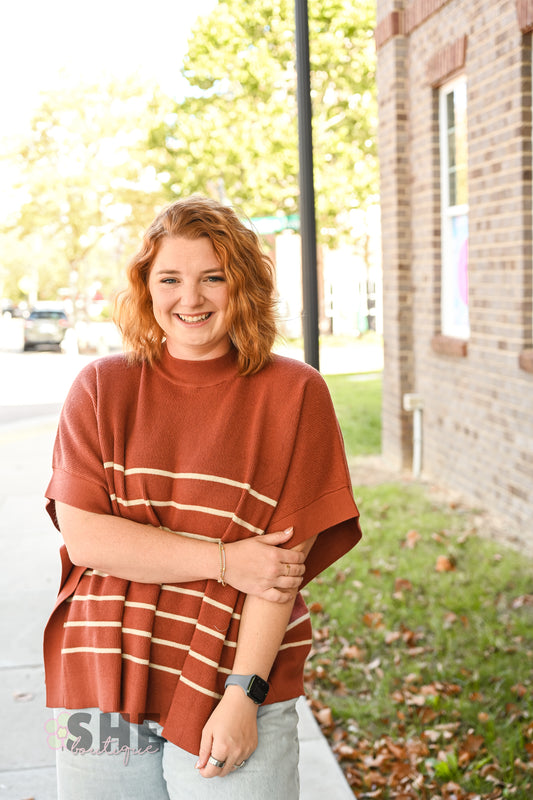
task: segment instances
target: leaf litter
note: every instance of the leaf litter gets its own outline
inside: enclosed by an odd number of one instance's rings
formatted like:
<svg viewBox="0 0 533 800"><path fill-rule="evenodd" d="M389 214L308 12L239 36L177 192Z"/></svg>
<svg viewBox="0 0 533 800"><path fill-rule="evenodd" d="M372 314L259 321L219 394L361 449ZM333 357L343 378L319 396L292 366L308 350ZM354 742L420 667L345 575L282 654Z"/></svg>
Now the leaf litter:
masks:
<svg viewBox="0 0 533 800"><path fill-rule="evenodd" d="M533 626L524 625L517 616L531 613L533 594L527 587L495 572L507 561L503 547L496 554L489 543L476 540L475 525L465 531L464 526L456 532L443 527L432 535L417 525L395 541L399 558L419 559L418 571L410 572L382 548L373 556L371 542L364 551L367 562L362 564L356 549L343 560L340 573L333 566L307 590L315 627L313 647L305 671L306 692L311 709L358 800L531 800L533 796L533 669ZM487 587L477 586L489 568L492 572ZM423 607L426 624L420 624L421 614L412 612L415 606ZM381 529L383 514L377 510L375 530ZM480 560L486 566L474 575Z"/></svg>

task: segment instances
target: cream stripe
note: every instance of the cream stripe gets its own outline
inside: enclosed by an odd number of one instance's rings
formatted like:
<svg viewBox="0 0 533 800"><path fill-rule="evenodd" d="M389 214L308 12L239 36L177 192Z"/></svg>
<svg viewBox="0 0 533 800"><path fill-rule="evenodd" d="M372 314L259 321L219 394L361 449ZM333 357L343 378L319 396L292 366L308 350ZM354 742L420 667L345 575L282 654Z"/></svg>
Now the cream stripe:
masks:
<svg viewBox="0 0 533 800"><path fill-rule="evenodd" d="M195 651L191 650L189 654L192 657L212 667L218 669L218 663Z"/></svg>
<svg viewBox="0 0 533 800"><path fill-rule="evenodd" d="M125 595L82 595L78 594L72 596L68 598L68 601L71 602L75 600L84 600L107 601L125 601Z"/></svg>
<svg viewBox="0 0 533 800"><path fill-rule="evenodd" d="M127 601L124 603L125 607L139 608L154 611L156 610L156 605L134 601Z"/></svg>
<svg viewBox="0 0 533 800"><path fill-rule="evenodd" d="M223 640L225 639L225 634L217 631L215 631L205 626L198 624L197 629L208 634L213 636L218 639Z"/></svg>
<svg viewBox="0 0 533 800"><path fill-rule="evenodd" d="M228 674L226 675L232 674L232 669L228 668L218 667L218 669L217 671L221 673Z"/></svg>
<svg viewBox="0 0 533 800"><path fill-rule="evenodd" d="M109 574L100 571L95 569L91 569L89 568L83 573L85 577L86 576L88 576L109 577Z"/></svg>
<svg viewBox="0 0 533 800"><path fill-rule="evenodd" d="M216 699L221 699L222 695L219 694L205 688L191 681L182 675L181 680L182 682L203 694L212 697Z"/></svg>
<svg viewBox="0 0 533 800"><path fill-rule="evenodd" d="M177 649L188 651L190 646L188 645L182 644L175 642L152 637L151 640L152 643L170 647Z"/></svg>
<svg viewBox="0 0 533 800"><path fill-rule="evenodd" d="M136 629L124 628L122 628L122 633L125 634L137 635L143 637L147 638L151 638L151 633L149 632Z"/></svg>
<svg viewBox="0 0 533 800"><path fill-rule="evenodd" d="M226 485L244 489L257 499L270 505L276 507L277 501L252 489L250 484L237 481L213 475L197 473L176 473L168 471L150 468L133 468L125 469L124 466L111 462L104 462L104 468L110 468L124 473L125 476L137 474L144 474L181 479L198 480L219 483Z"/></svg>
<svg viewBox="0 0 533 800"><path fill-rule="evenodd" d="M220 602L208 597L209 596L205 596L204 598L204 602L208 604L228 612L230 613L234 610L230 606L220 603Z"/></svg>
<svg viewBox="0 0 533 800"><path fill-rule="evenodd" d="M195 597L200 597L201 599L204 595L204 592L199 591L195 590L186 589L172 585L164 584L161 586L161 590L178 593Z"/></svg>
<svg viewBox="0 0 533 800"><path fill-rule="evenodd" d="M122 654L122 658L126 660L128 660L141 665L145 665L149 666L150 664L149 660L147 659L142 659L129 654L123 653Z"/></svg>
<svg viewBox="0 0 533 800"><path fill-rule="evenodd" d="M309 619L310 619L310 615L311 614L307 613L306 614L301 617L300 617L292 622L287 626L286 631L288 631L292 629L301 623Z"/></svg>
<svg viewBox="0 0 533 800"><path fill-rule="evenodd" d="M149 667L153 669L155 669L177 675L181 675L181 670L161 665L160 665L150 662Z"/></svg>
<svg viewBox="0 0 533 800"><path fill-rule="evenodd" d="M63 648L61 651L62 654L66 654L82 652L90 652L104 654L120 654L121 652L120 648L102 648L86 646L85 647Z"/></svg>
<svg viewBox="0 0 533 800"><path fill-rule="evenodd" d="M131 500L126 500L113 493L110 495L110 499L125 507L130 507L144 505L147 507L172 507L182 511L190 511L212 515L231 519L238 525L256 534L263 534L264 530L256 527L245 521L237 517L233 512L209 507L178 503L174 501L159 501L142 498Z"/></svg>
<svg viewBox="0 0 533 800"><path fill-rule="evenodd" d="M153 663L146 659L141 659L128 654L123 653L122 658L144 666L148 666L151 668L167 672L174 674L179 675L181 674L181 670Z"/></svg>
<svg viewBox="0 0 533 800"><path fill-rule="evenodd" d="M156 617L161 617L166 619L170 619L190 624L196 624L197 619L174 614L158 610L154 613Z"/></svg>
<svg viewBox="0 0 533 800"><path fill-rule="evenodd" d="M282 644L279 648L279 651L290 648L304 646L311 644L312 644L312 639L306 639L308 640L303 640L291 643Z"/></svg>
<svg viewBox="0 0 533 800"><path fill-rule="evenodd" d="M224 644L225 647L231 647L236 648L237 644L237 642L232 641L225 639Z"/></svg>
<svg viewBox="0 0 533 800"><path fill-rule="evenodd" d="M121 621L67 621L64 623L64 627L121 627Z"/></svg>

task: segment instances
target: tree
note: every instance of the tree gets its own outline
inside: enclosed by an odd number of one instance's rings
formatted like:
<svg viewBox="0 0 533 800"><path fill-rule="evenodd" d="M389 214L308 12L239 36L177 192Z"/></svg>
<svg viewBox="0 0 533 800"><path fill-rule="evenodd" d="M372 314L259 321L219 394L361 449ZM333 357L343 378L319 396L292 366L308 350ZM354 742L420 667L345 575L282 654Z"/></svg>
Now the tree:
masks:
<svg viewBox="0 0 533 800"><path fill-rule="evenodd" d="M166 99L154 89L131 80L104 86L85 86L48 92L33 117L28 135L12 156L20 174L19 189L23 200L3 229L14 256L13 237L32 242L32 263L26 266L33 279L38 279L41 299L55 297L59 288L70 287L74 295L83 295L97 279L116 283L116 261L128 240L137 239L153 216L155 206L164 201L164 195L146 151L148 132L165 108Z"/></svg>
<svg viewBox="0 0 533 800"><path fill-rule="evenodd" d="M177 105L172 119L152 130L151 145L158 154L159 169L169 197L183 196L195 191L209 192L240 207L250 216L295 213L298 203L298 154L293 0L252 0L244 5L237 0L221 1L210 15L200 19L190 38L183 72L195 92ZM310 3L310 38L311 76L314 122L315 175L318 227L324 240L333 240L338 232L350 228L347 211L364 206L377 195L377 163L375 145L377 118L374 73L374 1L370 0L316 0Z"/></svg>

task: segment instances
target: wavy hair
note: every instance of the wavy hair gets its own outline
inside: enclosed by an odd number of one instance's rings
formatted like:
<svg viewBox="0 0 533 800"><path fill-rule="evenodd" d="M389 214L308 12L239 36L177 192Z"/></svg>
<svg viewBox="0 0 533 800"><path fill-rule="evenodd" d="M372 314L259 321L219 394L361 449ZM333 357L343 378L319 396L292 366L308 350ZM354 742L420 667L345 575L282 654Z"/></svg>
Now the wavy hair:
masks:
<svg viewBox="0 0 533 800"><path fill-rule="evenodd" d="M141 247L127 267L128 287L118 295L115 305L114 318L129 351L128 357L131 363L147 362L151 364L160 358L165 334L155 319L148 283L151 268L164 237L181 237L189 239L208 237L224 272L228 290L227 326L230 339L237 350L240 375L248 375L256 373L270 362L276 333L274 265L262 250L258 236L243 223L231 208L206 197L194 195L171 204L160 212L145 232Z"/></svg>

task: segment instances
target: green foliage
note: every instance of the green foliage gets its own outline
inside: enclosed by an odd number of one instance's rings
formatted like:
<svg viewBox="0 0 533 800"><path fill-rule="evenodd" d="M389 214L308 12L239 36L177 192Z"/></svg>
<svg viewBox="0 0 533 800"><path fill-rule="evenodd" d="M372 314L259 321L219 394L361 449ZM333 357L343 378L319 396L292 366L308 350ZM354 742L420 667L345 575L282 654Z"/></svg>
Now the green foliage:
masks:
<svg viewBox="0 0 533 800"><path fill-rule="evenodd" d="M165 109L165 99L154 89L132 79L119 83L111 80L108 85L81 86L55 90L44 94L27 134L12 153L5 155L18 171L21 203L0 231L8 252L2 263L9 273L19 261L24 261L25 273L35 281L42 299L53 298L59 288L71 285L74 291L83 293L96 278L106 281L114 288L118 280L119 262L128 243L137 240L153 215L154 207L165 199L146 151L148 132ZM16 239L31 243L32 259L28 258L23 245L16 247Z"/></svg>
<svg viewBox="0 0 533 800"><path fill-rule="evenodd" d="M211 14L199 20L190 38L183 73L197 94L178 103L173 119L154 128L151 141L170 198L200 191L228 200L250 216L295 213L299 201L294 16L293 0L256 0L243 4L237 0L220 1ZM346 212L365 205L370 196L377 195L375 56L373 35L375 12L373 0L324 0L309 4L310 50L314 130L315 176L318 228L328 242L350 227Z"/></svg>

